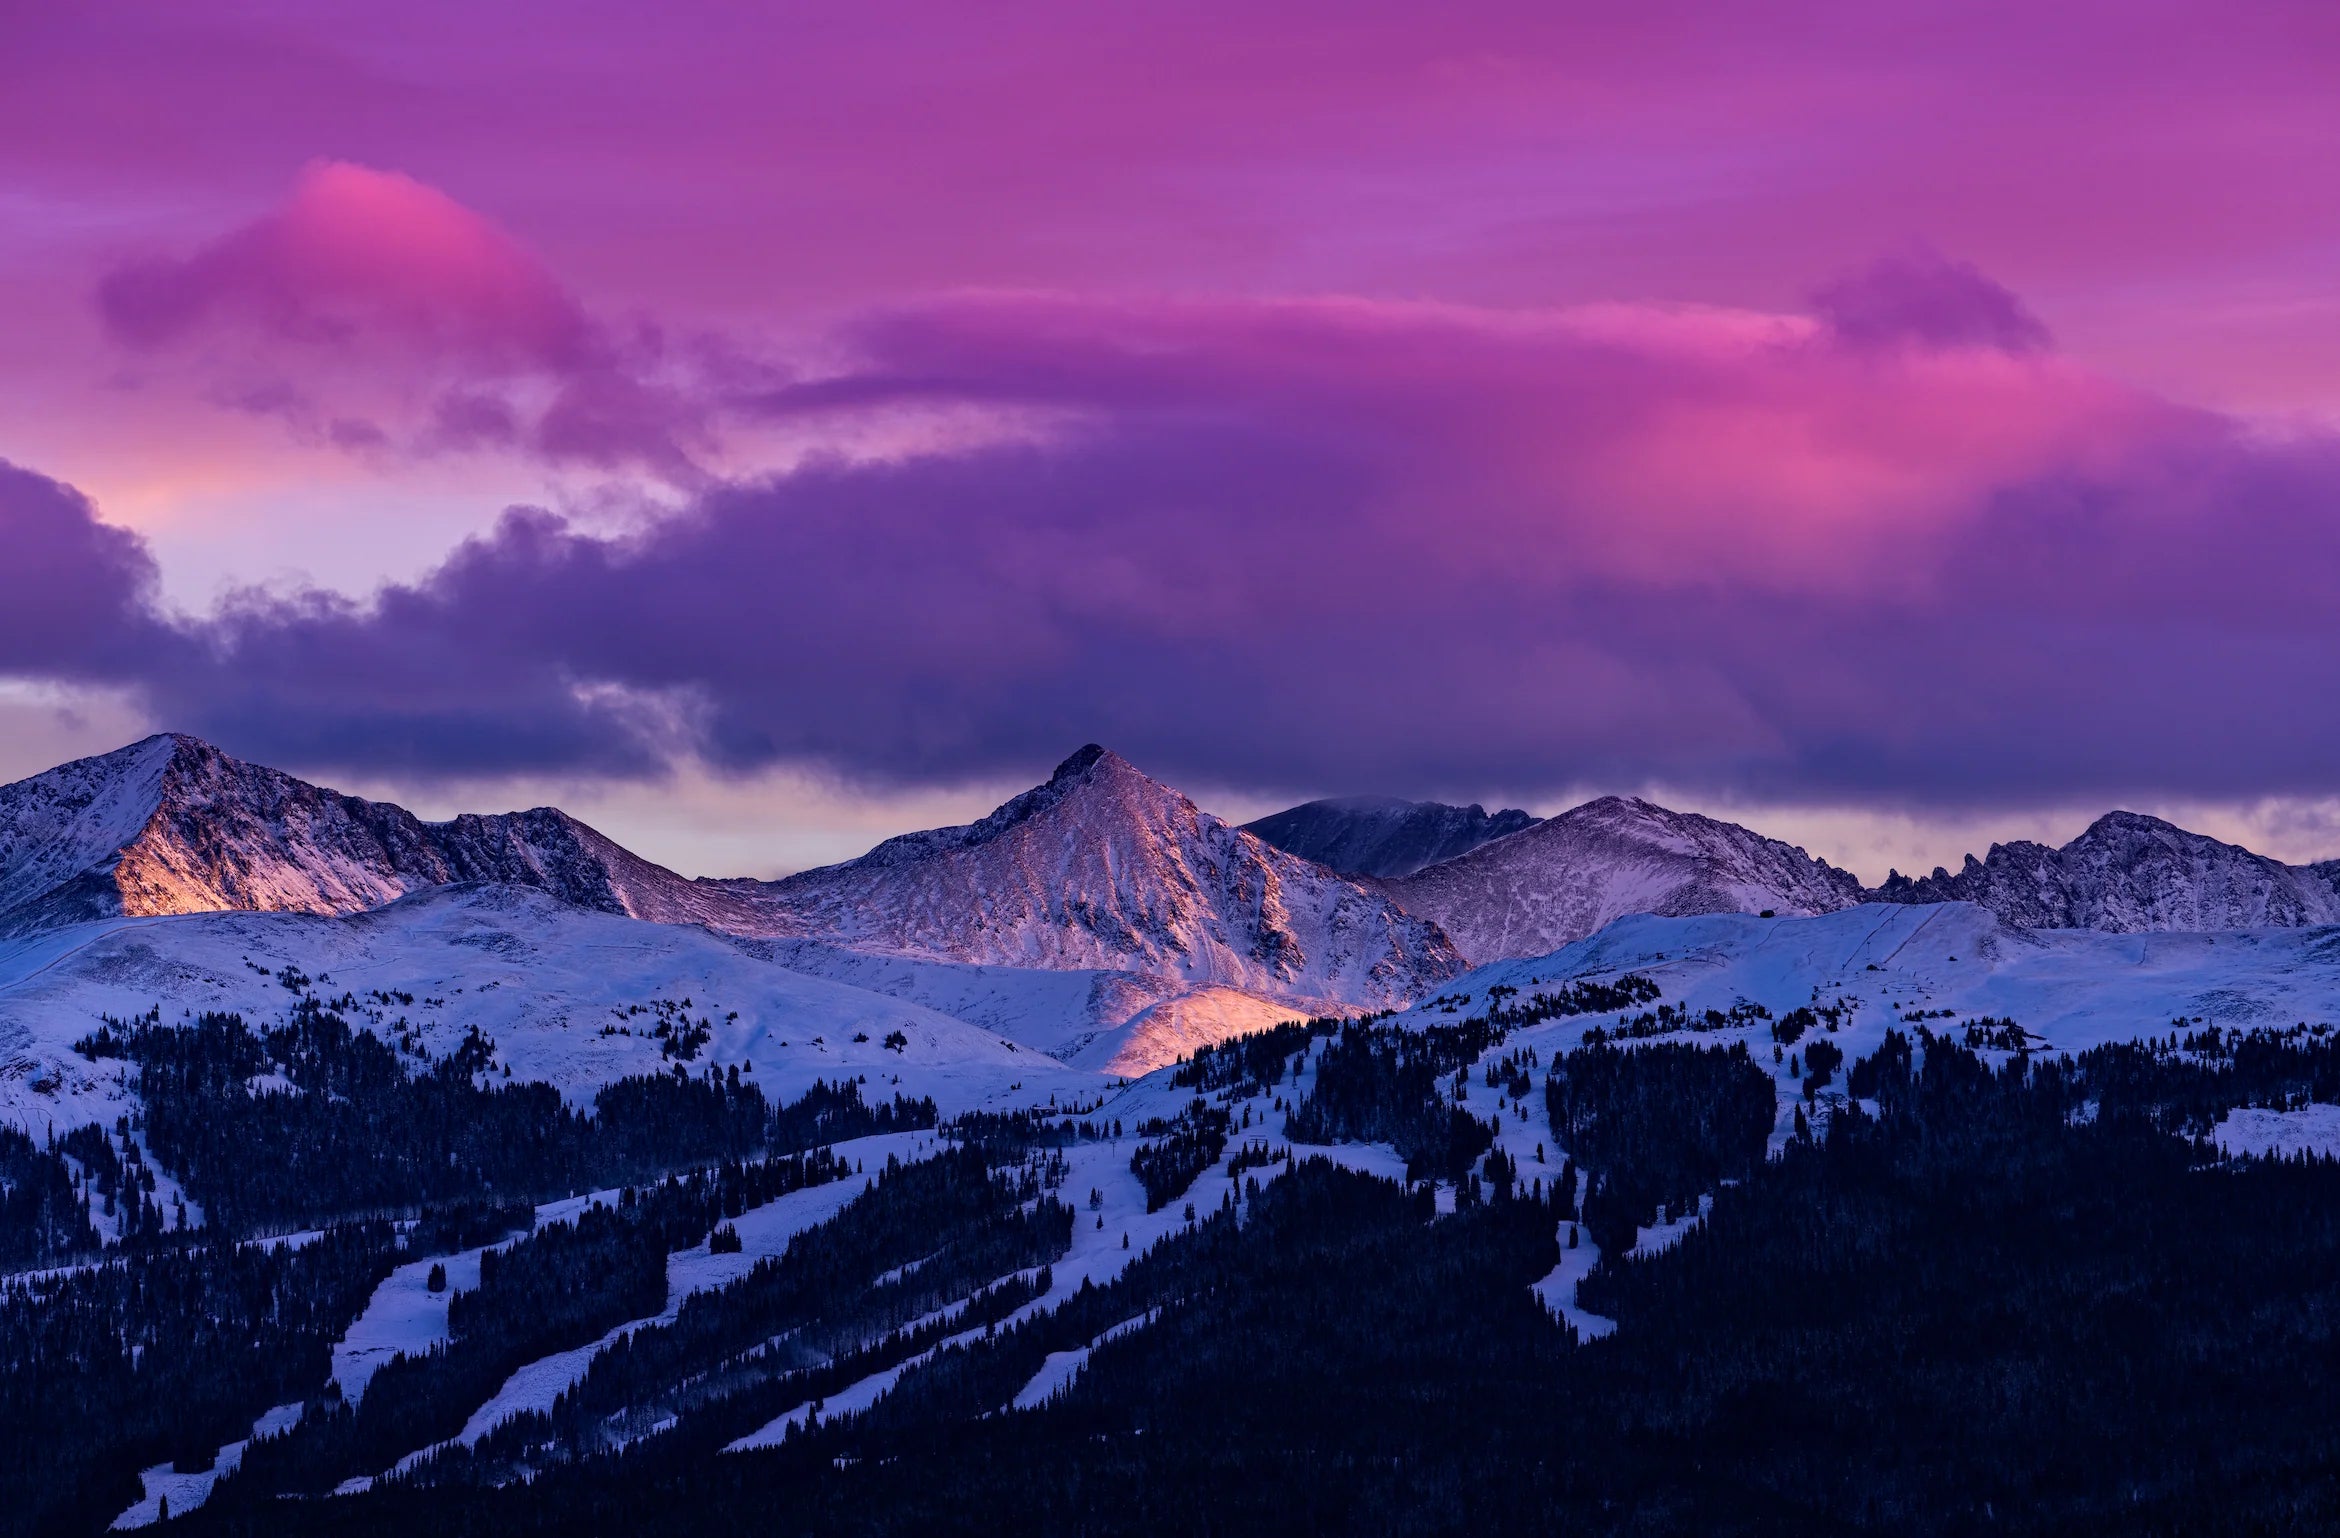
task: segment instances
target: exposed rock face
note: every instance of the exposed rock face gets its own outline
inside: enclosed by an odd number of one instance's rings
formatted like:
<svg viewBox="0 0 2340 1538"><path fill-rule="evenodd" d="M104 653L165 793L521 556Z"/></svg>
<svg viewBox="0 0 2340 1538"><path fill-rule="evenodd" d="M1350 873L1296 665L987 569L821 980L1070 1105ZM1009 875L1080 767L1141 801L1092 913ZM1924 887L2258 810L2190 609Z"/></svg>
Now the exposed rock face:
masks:
<svg viewBox="0 0 2340 1538"><path fill-rule="evenodd" d="M427 823L398 806L347 796L229 756L196 738L165 734L0 789L0 931L14 932L89 919L235 910L344 914L373 908L423 888L455 882L494 882L534 887L577 906L665 921L709 918L735 902L631 854L589 827L552 808Z"/></svg>
<svg viewBox="0 0 2340 1538"><path fill-rule="evenodd" d="M1435 926L1405 913L1378 891L1286 852L1197 808L1193 802L1100 747L1089 746L1064 761L1047 782L1012 799L978 823L899 836L857 859L762 885L760 894L787 930L850 947L961 962L1044 968L1134 971L1292 1001L1378 1009L1407 999L1459 969L1460 958Z"/></svg>
<svg viewBox="0 0 2340 1538"><path fill-rule="evenodd" d="M1401 906L1438 924L1474 965L1508 957L1538 955L1593 933L1617 918L1638 912L1678 917L1722 911L1814 915L1858 904L1865 897L1859 879L1786 843L1701 815L1675 812L1635 798L1609 796L1385 885Z"/></svg>
<svg viewBox="0 0 2340 1538"><path fill-rule="evenodd" d="M1344 874L1378 878L1399 878L1535 825L1540 819L1516 808L1489 814L1476 803L1463 808L1442 803L1371 797L1313 800L1243 826L1270 844Z"/></svg>
<svg viewBox="0 0 2340 1538"><path fill-rule="evenodd" d="M1984 860L1969 855L1957 874L1940 868L1921 880L1893 874L1875 895L1881 900L1916 903L1968 901L1988 908L2010 923L2032 928L2086 928L2116 932L2233 930L2340 923L2340 860L2297 868L2148 816L2116 811L2100 818L2060 850L2027 841L1992 846Z"/></svg>

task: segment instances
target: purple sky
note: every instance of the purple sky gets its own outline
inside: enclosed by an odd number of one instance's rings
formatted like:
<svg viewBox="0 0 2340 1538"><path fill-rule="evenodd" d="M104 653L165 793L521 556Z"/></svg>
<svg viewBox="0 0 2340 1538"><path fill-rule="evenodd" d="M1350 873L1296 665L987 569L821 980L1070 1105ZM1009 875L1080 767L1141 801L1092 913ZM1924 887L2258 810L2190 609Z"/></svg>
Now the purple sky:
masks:
<svg viewBox="0 0 2340 1538"><path fill-rule="evenodd" d="M2327 5L1502 5L465 7L403 4L20 7L0 27L0 630L0 774L169 724L267 761L439 810L556 797L689 870L765 870L848 853L903 823L969 812L1093 738L1234 811L1353 789L1557 805L1607 789L1740 814L1879 875L2003 834L2064 834L2112 803L2164 811L2294 857L2340 852L2340 620L2340 204L2321 169L2340 133L2340 14Z"/></svg>

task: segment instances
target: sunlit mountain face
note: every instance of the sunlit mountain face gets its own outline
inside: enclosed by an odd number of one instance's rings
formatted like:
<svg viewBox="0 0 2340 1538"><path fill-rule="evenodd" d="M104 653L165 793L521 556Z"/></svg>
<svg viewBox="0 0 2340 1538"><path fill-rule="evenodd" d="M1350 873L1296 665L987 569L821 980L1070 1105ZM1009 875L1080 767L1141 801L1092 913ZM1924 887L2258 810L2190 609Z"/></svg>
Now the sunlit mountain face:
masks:
<svg viewBox="0 0 2340 1538"><path fill-rule="evenodd" d="M167 5L106 0L0 18L0 1296L0 1538L175 1524L215 1532L974 1532L2291 1533L2340 1528L2326 1307L2340 1137L2340 631L2340 414L2322 150L2340 131L2340 16L2323 7L1782 5L940 6Z"/></svg>

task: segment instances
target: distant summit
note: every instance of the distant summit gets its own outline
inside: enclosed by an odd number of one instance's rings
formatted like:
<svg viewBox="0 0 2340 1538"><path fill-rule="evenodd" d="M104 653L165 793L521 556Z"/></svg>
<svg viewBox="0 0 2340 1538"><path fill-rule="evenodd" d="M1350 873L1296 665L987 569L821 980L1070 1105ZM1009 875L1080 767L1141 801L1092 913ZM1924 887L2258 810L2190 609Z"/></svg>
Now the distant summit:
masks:
<svg viewBox="0 0 2340 1538"><path fill-rule="evenodd" d="M1607 796L1385 885L1403 908L1438 924L1474 964L1547 952L1593 933L1617 918L1640 913L1675 916L1736 912L1814 915L1855 905L1865 896L1859 879L1791 845L1713 818L1670 810L1639 799Z"/></svg>
<svg viewBox="0 0 2340 1538"><path fill-rule="evenodd" d="M1246 830L1277 847L1347 875L1381 878L1401 877L1535 825L1540 819L1516 807L1491 814L1475 803L1466 807L1381 797L1350 797L1311 801L1245 824Z"/></svg>
<svg viewBox="0 0 2340 1538"><path fill-rule="evenodd" d="M1983 860L1969 855L1957 874L1938 867L1931 876L1913 879L1894 872L1875 894L1880 900L1914 903L1969 901L1986 907L2010 923L2032 928L2087 928L2113 932L2241 930L2340 923L2340 860L2296 867L2145 815L2118 810L2097 819L2081 835L2058 849L2027 841L1993 845Z"/></svg>

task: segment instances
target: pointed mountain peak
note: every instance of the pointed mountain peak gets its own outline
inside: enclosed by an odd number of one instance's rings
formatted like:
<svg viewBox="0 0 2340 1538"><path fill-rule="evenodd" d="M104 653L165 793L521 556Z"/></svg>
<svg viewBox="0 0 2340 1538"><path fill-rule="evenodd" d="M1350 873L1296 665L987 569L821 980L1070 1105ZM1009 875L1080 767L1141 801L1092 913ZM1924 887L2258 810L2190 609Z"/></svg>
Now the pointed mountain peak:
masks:
<svg viewBox="0 0 2340 1538"><path fill-rule="evenodd" d="M901 835L852 861L791 875L766 890L798 934L838 944L944 961L1133 973L1319 1005L1380 1007L1450 973L1460 964L1434 927L1404 915L1379 893L1224 822L1104 748L1091 744L1064 761L1046 781L1009 799L977 823Z"/></svg>
<svg viewBox="0 0 2340 1538"><path fill-rule="evenodd" d="M1088 744L1061 762L1046 780L1009 798L976 822L913 832L887 839L858 858L783 878L779 887L802 887L840 869L893 867L926 860L945 850L974 848L988 844L1061 807L1092 808L1101 825L1193 815L1193 804L1177 790L1152 779L1120 756L1096 744Z"/></svg>
<svg viewBox="0 0 2340 1538"><path fill-rule="evenodd" d="M1056 766L1047 783L1056 783L1079 775L1106 760L1125 766L1126 762L1097 743L1089 743L1082 746Z"/></svg>
<svg viewBox="0 0 2340 1538"><path fill-rule="evenodd" d="M2207 835L2199 834L2163 819L2146 814L2116 809L2097 817L2072 843L2079 844L2101 840L2114 835L2139 836L2160 839L2173 839L2206 843L2225 844ZM2240 846L2224 845L2230 849Z"/></svg>

